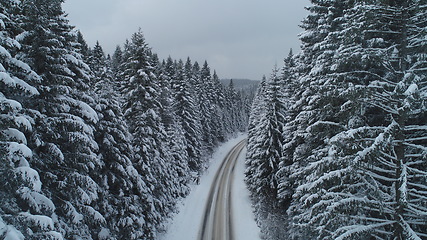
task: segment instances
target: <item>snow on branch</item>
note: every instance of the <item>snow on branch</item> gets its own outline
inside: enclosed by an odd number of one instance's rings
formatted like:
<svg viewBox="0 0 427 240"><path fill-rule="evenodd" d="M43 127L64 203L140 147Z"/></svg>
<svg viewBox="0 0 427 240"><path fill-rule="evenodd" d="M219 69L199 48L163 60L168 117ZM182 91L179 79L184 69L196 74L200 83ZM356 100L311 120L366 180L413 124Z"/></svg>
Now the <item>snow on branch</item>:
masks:
<svg viewBox="0 0 427 240"><path fill-rule="evenodd" d="M4 240L23 240L25 239L24 235L13 226L11 225L7 225L4 221L0 215L0 236L3 237Z"/></svg>
<svg viewBox="0 0 427 240"><path fill-rule="evenodd" d="M359 163L369 155L373 153L377 150L381 150L384 145L390 142L389 136L391 132L392 132L394 128L398 127L398 125L394 120L389 126L384 129L384 132L380 133L375 139L373 144L370 146L358 152L356 157L354 160L355 163Z"/></svg>
<svg viewBox="0 0 427 240"><path fill-rule="evenodd" d="M346 129L345 126L342 125L338 123L329 121L318 121L312 124L312 125L308 127L306 131L309 132L310 132L314 129L318 127L321 127L322 125L326 126L337 127L341 128Z"/></svg>
<svg viewBox="0 0 427 240"><path fill-rule="evenodd" d="M385 226L394 224L396 222L394 221L387 221L387 222L375 224L365 225L354 225L342 227L336 230L334 235L339 236L333 239L337 240L352 239L356 239L361 236L359 235L365 234L372 231L377 228L381 228Z"/></svg>
<svg viewBox="0 0 427 240"><path fill-rule="evenodd" d="M19 193L21 198L26 200L27 204L38 212L48 211L48 212L52 213L54 212L56 208L52 201L48 198L42 194L34 191L27 187L23 187L18 190L17 193Z"/></svg>
<svg viewBox="0 0 427 240"><path fill-rule="evenodd" d="M417 234L409 225L403 218L404 217L400 216L400 220L399 222L403 228L404 232L405 239L408 240L422 240Z"/></svg>
<svg viewBox="0 0 427 240"><path fill-rule="evenodd" d="M399 199L399 204L404 205L406 206L408 203L408 198L407 200L408 192L407 178L408 178L407 168L405 164L404 165L402 160L401 162L401 173L399 177L399 181L398 181L400 186L399 186L398 190L400 198Z"/></svg>
<svg viewBox="0 0 427 240"><path fill-rule="evenodd" d="M45 231L52 231L54 228L54 224L52 218L42 215L34 215L27 212L20 213L20 215L24 217L31 222L36 226L41 229Z"/></svg>
<svg viewBox="0 0 427 240"><path fill-rule="evenodd" d="M40 192L41 190L42 183L41 183L39 175L37 171L29 167L19 167L15 169L15 171L18 175L22 177L22 179L28 183L31 187L31 189L35 191Z"/></svg>
<svg viewBox="0 0 427 240"><path fill-rule="evenodd" d="M27 93L33 95L38 95L39 93L37 89L31 86L27 83L24 81L20 79L15 77L11 77L10 75L5 72L1 72L0 70L0 82L2 82L6 85L13 88L19 88L26 92Z"/></svg>

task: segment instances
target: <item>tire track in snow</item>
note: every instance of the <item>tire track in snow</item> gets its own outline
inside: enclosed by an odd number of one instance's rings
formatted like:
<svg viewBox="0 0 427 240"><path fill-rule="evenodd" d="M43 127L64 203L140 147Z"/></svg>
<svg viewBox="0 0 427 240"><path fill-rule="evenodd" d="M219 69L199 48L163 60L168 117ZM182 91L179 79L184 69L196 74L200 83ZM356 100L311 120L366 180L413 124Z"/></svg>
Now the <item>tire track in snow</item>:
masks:
<svg viewBox="0 0 427 240"><path fill-rule="evenodd" d="M236 145L233 148L224 159L218 171L216 172L213 183L210 189L208 199L206 204L201 226L198 237L199 240L230 240L234 239L233 232L233 226L232 209L231 205L232 201L231 197L233 177L234 171L238 157L246 144L246 139L241 141Z"/></svg>

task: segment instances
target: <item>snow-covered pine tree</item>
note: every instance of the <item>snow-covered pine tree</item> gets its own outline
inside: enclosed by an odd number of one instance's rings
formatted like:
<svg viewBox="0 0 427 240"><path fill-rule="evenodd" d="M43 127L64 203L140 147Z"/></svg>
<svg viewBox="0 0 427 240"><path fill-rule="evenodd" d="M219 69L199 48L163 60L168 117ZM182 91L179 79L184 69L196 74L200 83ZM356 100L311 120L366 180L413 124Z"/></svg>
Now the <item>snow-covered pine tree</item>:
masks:
<svg viewBox="0 0 427 240"><path fill-rule="evenodd" d="M176 71L173 77L172 84L174 99L173 109L176 116L176 121L178 121L183 128L186 147L188 157L188 164L191 170L198 175L203 167L201 161L202 154L201 150L202 146L201 137L202 133L200 115L194 95L194 91L190 83L190 79L187 79L184 69L183 62L179 61L176 67Z"/></svg>
<svg viewBox="0 0 427 240"><path fill-rule="evenodd" d="M123 107L125 119L129 126L129 130L132 136L132 143L135 148L135 154L134 165L137 170L139 175L143 176L143 179L147 186L141 200L145 202L143 205L144 209L141 216L135 219L130 219L129 226L137 225L143 232L137 231L133 233L132 239L137 239L143 237L150 239L154 238L153 234L161 218L160 214L156 210L154 206L153 192L156 182L155 176L151 172L153 159L160 155L152 145L157 143L153 137L154 131L145 128L153 126L147 121L152 120L157 122L159 119L154 109L158 109L158 104L154 99L156 94L157 89L153 88L154 77L152 73L153 69L149 64L148 53L148 47L141 31L133 35L131 41L126 41L122 57L122 63L119 69L123 70L120 77L122 94L124 95L124 105ZM152 101L146 103L145 98ZM152 106L154 100L155 106Z"/></svg>
<svg viewBox="0 0 427 240"><path fill-rule="evenodd" d="M215 70L214 71L212 77L211 87L213 92L212 101L214 103L213 108L213 113L214 121L215 135L218 142L223 142L228 138L227 134L235 131L226 132L224 121L223 123L222 119L224 114L232 114L227 112L225 106L226 102L225 93L225 88L221 83L219 78ZM233 124L238 121L236 118Z"/></svg>
<svg viewBox="0 0 427 240"><path fill-rule="evenodd" d="M0 3L0 120L0 179L1 183L0 190L0 237L6 239L62 239L62 235L56 231L53 221L55 206L51 200L43 194L39 173L30 166L32 152L28 147L27 135L32 131L31 118L23 114L23 107L19 101L40 93L27 82L39 81L40 77L26 64L13 56L20 51L20 44L12 38L19 32L16 28L18 23L19 9L17 2L5 0Z"/></svg>
<svg viewBox="0 0 427 240"><path fill-rule="evenodd" d="M35 144L30 146L34 149L35 154L31 163L40 173L42 181L52 199L57 207L56 213L58 217L56 224L62 229L66 238L96 236L106 219L92 206L98 198L99 187L89 174L98 170L102 164L96 156L98 148L93 135L94 125L98 120L96 112L88 105L93 100L85 93L89 88L88 66L83 62L79 52L76 34L72 30L62 10L60 0L31 0L22 2L22 11L23 15L21 27L24 31L17 37L24 49L18 58L27 63L41 76L41 81L34 83L40 94L25 103L31 110L35 123L34 131L32 138Z"/></svg>
<svg viewBox="0 0 427 240"><path fill-rule="evenodd" d="M363 209L368 212L370 219L361 219L356 223L363 228L352 226L335 231L336 236L350 236L366 234L384 239L423 239L427 237L425 217L427 199L425 193L427 172L425 171L426 163L424 154L426 145L425 117L426 113L425 101L426 77L426 57L427 35L425 19L427 15L427 3L423 1L387 1L389 2L362 5L375 19L368 19L365 36L376 56L380 55L382 67L384 74L370 78L374 80L368 85L369 93L365 100L369 106L379 109L384 113L384 119L381 123L375 122L370 124L370 128L378 128L376 133L368 135L373 139L364 143L368 145L358 144L358 155L361 167L365 169L362 175L363 179L367 183L367 199L361 203ZM366 139L365 135L355 137L357 143L360 138ZM380 206L378 210L372 206Z"/></svg>
<svg viewBox="0 0 427 240"><path fill-rule="evenodd" d="M165 166L158 166L157 172L157 176L161 179L161 185L157 193L159 197L159 201L158 205L159 211L162 215L162 221L159 225L159 231L162 231L164 221L175 209L175 205L177 201L176 196L181 195L182 191L186 192L185 191L186 186L175 185L176 182L181 182L181 179L173 179L177 176L177 172L181 169L186 167L184 166L176 166L175 163L176 163L172 157L172 153L169 148L169 143L174 140L167 133L165 126L163 124L164 134L164 139L160 139L163 143L159 148L162 155L161 155L165 162ZM161 65L158 56L150 50L149 52L150 65L154 68L153 72L156 77L156 84L158 87L158 92L162 92L162 86L159 82L159 79L162 73ZM157 94L157 100L160 104L159 113L160 122L165 122L161 119L160 110L165 108L161 103L160 98L161 100L160 94Z"/></svg>
<svg viewBox="0 0 427 240"><path fill-rule="evenodd" d="M231 78L228 86L224 87L224 97L222 105L222 112L221 117L222 127L224 134L234 133L239 132L245 132L248 124L248 120L249 116L250 108L253 98L254 97L249 95L256 93L251 91L255 89L241 90L237 91L234 86L233 80Z"/></svg>
<svg viewBox="0 0 427 240"><path fill-rule="evenodd" d="M282 156L283 129L283 125L285 118L285 105L282 93L283 82L278 74L278 69L275 68L270 78L266 83L265 96L262 100L263 101L264 110L258 118L256 125L254 125L248 140L248 146L255 150L248 151L246 163L247 167L245 174L249 189L256 204L255 207L258 223L262 226L261 229L268 238L276 239L280 236L283 236L280 230L281 207L278 201L278 182L276 176L279 162Z"/></svg>
<svg viewBox="0 0 427 240"><path fill-rule="evenodd" d="M284 125L284 139L282 152L283 156L278 174L280 184L279 195L284 204L290 205L292 199L292 195L297 187L306 181L304 172L308 163L317 161L317 159L328 152L324 142L339 130L339 118L334 114L345 100L339 93L340 89L331 87L329 75L335 71L332 65L339 44L337 40L342 30L342 21L347 1L321 1L313 0L313 5L307 8L311 14L305 18L301 26L305 31L299 36L302 42L301 53L294 58L291 53L285 60L282 75L285 82L284 97L289 100L286 107L287 116ZM298 210L300 208L296 206L288 212L290 219L294 214L293 209ZM290 227L292 231L298 228Z"/></svg>
<svg viewBox="0 0 427 240"><path fill-rule="evenodd" d="M124 119L120 101L120 97L114 73L111 69L111 65L106 58L103 50L98 41L88 56L93 76L94 87L95 109L97 111L99 120L96 125L95 139L99 147L99 154L98 156L103 163L100 173L96 172L91 176L101 186L101 191L96 206L100 213L108 220L99 233L97 239L130 239L143 235L141 227L134 223L135 220L141 218L145 208L143 199L140 198L146 193L147 187L142 177L133 166L133 159L134 155L128 126Z"/></svg>
<svg viewBox="0 0 427 240"><path fill-rule="evenodd" d="M125 46L125 51L123 55L123 68L124 70L121 81L123 82L123 92L125 96L124 114L130 128L135 148L135 166L139 173L143 176L148 188L145 196L143 196L145 203L143 229L146 230L144 238L153 239L157 229L163 221L169 210L167 207L171 205L170 187L168 183L171 177L170 171L174 171L168 167L171 160L170 152L166 150L167 139L165 130L159 114L162 107L159 101L159 88L157 78L154 73L154 66L151 66L151 52L147 44L141 31L134 33L131 40Z"/></svg>
<svg viewBox="0 0 427 240"><path fill-rule="evenodd" d="M173 130L171 129L168 130L169 142L168 140L171 156L171 160L170 165L173 169L171 179L171 184L173 189L171 197L176 201L182 198L187 196L190 190L189 187L189 183L195 179L192 180L193 174L189 166L189 160L190 158L186 149L188 148L188 144L185 137L185 132L179 121L175 121L173 126Z"/></svg>
<svg viewBox="0 0 427 240"><path fill-rule="evenodd" d="M199 107L201 115L202 131L202 139L203 143L202 147L204 156L213 150L217 143L217 134L215 134L216 130L216 122L219 116L216 116L215 102L214 101L215 95L212 82L212 77L211 73L210 68L207 62L205 61L202 68L200 70L198 82L198 87L197 91L199 92Z"/></svg>
<svg viewBox="0 0 427 240"><path fill-rule="evenodd" d="M248 130L250 131L248 133L250 136L251 132L255 132L256 131L252 131L257 124L258 126L259 118L258 116L260 116L264 114L265 106L266 101L265 100L267 89L267 80L266 76L263 76L259 86L258 86L256 94L252 104L249 120ZM252 148L248 148L248 150L250 149Z"/></svg>
<svg viewBox="0 0 427 240"><path fill-rule="evenodd" d="M160 77L160 83L161 93L160 100L163 107L161 111L161 117L166 129L168 147L170 154L170 160L169 164L171 182L169 183L171 187L170 196L173 200L172 201L171 209L174 210L174 204L179 199L186 196L189 192L188 184L191 180L192 175L189 167L190 159L188 151L188 143L186 139L186 135L181 118L177 115L176 106L178 101L176 97L182 89L177 89L178 93L175 92L175 83L180 71L182 71L183 64L181 60L178 63L170 57L162 63L159 79Z"/></svg>
<svg viewBox="0 0 427 240"><path fill-rule="evenodd" d="M203 151L203 155L210 151L208 150L213 149L215 144L213 138L214 137L211 133L213 132L213 127L210 121L211 111L211 103L208 101L210 100L208 92L206 91L208 83L211 79L211 75L209 66L208 66L206 60L205 63L198 73L199 78L197 80L197 92L199 92L199 107L201 115L202 131Z"/></svg>
<svg viewBox="0 0 427 240"><path fill-rule="evenodd" d="M327 153L309 164L303 171L306 182L298 187L294 204L291 208L293 213L298 212L296 219L302 231L297 236L305 238L330 239L422 239L426 237L425 232L421 226L426 226L421 213L425 210L426 199L422 189L425 189L425 162L420 151L425 148L424 133L425 106L422 92L425 75L425 52L419 50L426 47L425 36L425 22L418 20L426 16L425 4L415 1L389 2L381 3L377 2L367 3L361 1L353 5L348 4L345 13L339 52L343 54L331 63L336 72L328 75L330 87L341 89L338 94L347 101L334 114L339 117L339 132L328 140Z"/></svg>
<svg viewBox="0 0 427 240"><path fill-rule="evenodd" d="M285 62L282 77L286 83L283 93L288 101L284 106L287 116L284 120L284 139L282 152L283 156L277 176L280 180L279 191L280 201L287 206L291 203L294 190L306 181L306 167L311 162L315 162L328 152L325 141L339 131L339 119L335 113L346 99L338 93L344 86L334 88L328 83L333 80L328 76L334 72L333 66L334 54L339 45L337 40L342 29L342 19L346 5L346 1L312 1L314 5L308 8L311 13L303 22L303 27L306 31L301 35L302 45L302 52L297 56L298 64L293 63L294 59L291 52ZM294 203L289 213L289 218L294 214L293 210L300 210Z"/></svg>
<svg viewBox="0 0 427 240"><path fill-rule="evenodd" d="M279 198L287 207L291 203L295 185L292 176L294 164L293 155L293 151L298 143L298 138L294 131L298 128L293 121L298 114L298 110L291 107L296 106L295 93L298 88L298 72L296 69L296 59L291 49L287 57L284 61L284 65L282 69L281 77L283 82L282 93L285 100L285 119L283 133L282 154L282 158L280 161L277 176L279 180L278 193Z"/></svg>
<svg viewBox="0 0 427 240"><path fill-rule="evenodd" d="M234 123L239 121L237 117L239 110L243 110L237 107L237 93L234 87L233 80L231 79L228 85L224 90L225 90L223 107L223 111L221 115L221 121L223 124L223 128L226 133L229 133L234 132L233 130L238 128L238 126L235 126Z"/></svg>
<svg viewBox="0 0 427 240"><path fill-rule="evenodd" d="M252 171L255 169L250 170L249 167L251 159L255 158L258 152L258 148L259 144L256 140L258 132L258 127L261 121L261 116L265 116L266 103L266 99L265 101L266 96L267 86L267 77L263 76L252 104L250 115L249 114L248 130L247 151L245 165L246 163L246 175L253 175ZM254 180L255 182L255 178L251 178L247 177L245 180L248 185L255 184L251 181Z"/></svg>
<svg viewBox="0 0 427 240"><path fill-rule="evenodd" d="M162 120L166 130L171 129L175 122L175 118L173 108L173 104L174 100L173 95L173 88L172 83L176 70L176 62L174 62L170 56L168 59L162 62L161 67L159 64L158 69L159 67L158 73L160 92L159 100L163 108L160 111L160 116Z"/></svg>
<svg viewBox="0 0 427 240"><path fill-rule="evenodd" d="M313 188L312 195L301 195L300 191L319 178L318 174L326 174L333 172L334 166L328 164L326 156L330 150L329 146L325 144L331 136L346 129L349 118L356 118L360 116L357 112L352 112L350 107L359 93L346 75L338 73L337 61L344 57L336 53L338 48L343 49L343 45L348 46L349 40L343 40L344 34L348 34L344 28L345 11L351 8L352 4L345 1L313 1L314 6L309 8L312 13L305 21L305 32L302 36L304 53L298 57L301 62L311 58L312 64L309 72L302 71L301 79L305 82L304 87L297 94L293 105L289 110L289 115L294 115L286 126L286 137L284 147L284 158L281 164L281 195L287 199L296 190L297 194L293 196L294 200L288 212L290 216L298 215L293 219L300 224L304 222L308 224L296 225L291 230L291 237L296 239L303 238L316 238L323 239L325 223L313 224L320 219L313 216L317 213L321 215L325 212L315 204L315 199L321 199L319 191ZM336 187L337 183L324 181L325 186ZM329 216L332 225L332 221L340 222L336 218ZM329 206L329 202L324 199L323 206ZM319 18L324 20L315 22L310 21ZM322 38L317 38L321 29ZM312 217L305 215L314 213ZM298 229L302 231L295 234ZM309 232L313 229L317 230L313 232ZM304 88L310 89L307 92ZM318 24L322 24L319 28Z"/></svg>
<svg viewBox="0 0 427 240"><path fill-rule="evenodd" d="M90 68L94 76L93 77L93 82L97 83L103 79L108 72L107 67L106 57L101 45L100 45L99 41L97 41L94 47L89 52L89 50L88 46L85 46L85 41L83 37L79 31L78 39L79 38L79 42L80 44L83 52L86 51L86 56L88 59L87 61ZM113 76L108 76L109 79Z"/></svg>
<svg viewBox="0 0 427 240"><path fill-rule="evenodd" d="M123 55L122 48L118 45L115 50L112 56L111 62L111 66L114 74L115 73L117 75L119 74L121 63L122 65L123 58L122 53Z"/></svg>
<svg viewBox="0 0 427 240"><path fill-rule="evenodd" d="M89 52L91 51L85 39L84 38L83 34L79 31L77 31L77 42L79 45L79 51L82 56L83 59L86 63L88 60L88 58L91 53ZM97 45L99 45L98 43Z"/></svg>
<svg viewBox="0 0 427 240"><path fill-rule="evenodd" d="M199 80L200 67L197 61L193 64L190 58L191 57L188 57L184 65L184 71L186 78L190 83L190 85L195 89L193 89L195 92L195 96L198 97L198 93L196 91L196 87L197 89L199 84L200 84L198 80Z"/></svg>
<svg viewBox="0 0 427 240"><path fill-rule="evenodd" d="M329 75L335 71L334 67L332 63L336 50L339 46L337 39L342 30L342 20L347 1L320 1L314 0L312 6L307 9L312 13L303 21L302 27L306 30L301 34L300 39L302 42L302 49L301 53L298 57L299 62L297 70L299 75L299 87L295 89L295 97L293 106L290 107L294 113L295 117L289 125L291 128L293 124L297 126L294 133L286 137L293 140L286 145L297 147L302 151L292 148L294 161L304 164L310 161L310 156L315 158L319 155L325 141L337 131L336 124L338 120L334 113L340 107L344 100L339 95L340 89L333 88L330 83L331 79Z"/></svg>
<svg viewBox="0 0 427 240"><path fill-rule="evenodd" d="M237 94L234 99L236 100L235 107L235 109L237 109L236 113L234 115L235 123L235 127L233 132L246 132L247 130L249 116L250 108L251 104L253 100L255 91L255 87L251 88L237 91Z"/></svg>

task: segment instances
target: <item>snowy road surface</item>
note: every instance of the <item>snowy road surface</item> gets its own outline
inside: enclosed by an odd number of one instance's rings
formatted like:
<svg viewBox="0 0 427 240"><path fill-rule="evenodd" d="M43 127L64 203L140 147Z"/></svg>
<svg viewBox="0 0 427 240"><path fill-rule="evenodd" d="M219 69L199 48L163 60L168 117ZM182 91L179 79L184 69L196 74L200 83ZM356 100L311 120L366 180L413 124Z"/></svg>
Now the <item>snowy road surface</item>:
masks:
<svg viewBox="0 0 427 240"><path fill-rule="evenodd" d="M220 147L213 156L211 166L206 174L201 178L200 185L193 186L192 192L184 201L180 208L180 212L176 215L170 224L167 233L159 238L163 240L224 240L228 239L239 240L259 240L259 229L253 219L254 219L249 198L249 193L244 183L244 168L245 152L244 143L245 135L242 135L237 138L231 140Z"/></svg>
<svg viewBox="0 0 427 240"><path fill-rule="evenodd" d="M238 158L246 143L246 140L242 140L231 150L224 160L216 174L210 190L200 230L198 239L203 240L215 240L217 239L230 240L234 239L232 212L232 208L231 204L232 200L231 194L232 190L232 182L234 175L235 166Z"/></svg>

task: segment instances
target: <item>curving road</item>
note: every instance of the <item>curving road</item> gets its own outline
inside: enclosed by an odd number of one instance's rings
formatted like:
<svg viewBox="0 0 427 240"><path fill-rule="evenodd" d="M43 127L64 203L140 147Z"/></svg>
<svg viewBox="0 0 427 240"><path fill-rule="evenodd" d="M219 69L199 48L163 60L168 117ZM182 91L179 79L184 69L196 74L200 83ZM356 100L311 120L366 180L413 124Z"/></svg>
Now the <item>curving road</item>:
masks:
<svg viewBox="0 0 427 240"><path fill-rule="evenodd" d="M198 240L230 240L234 239L233 232L233 227L231 203L232 182L236 163L239 156L246 144L246 140L242 140L228 153L216 174L212 185L210 189L202 220L202 224L198 236Z"/></svg>

